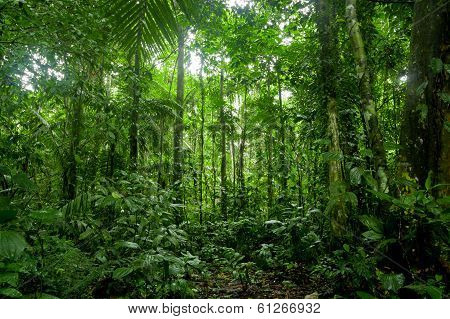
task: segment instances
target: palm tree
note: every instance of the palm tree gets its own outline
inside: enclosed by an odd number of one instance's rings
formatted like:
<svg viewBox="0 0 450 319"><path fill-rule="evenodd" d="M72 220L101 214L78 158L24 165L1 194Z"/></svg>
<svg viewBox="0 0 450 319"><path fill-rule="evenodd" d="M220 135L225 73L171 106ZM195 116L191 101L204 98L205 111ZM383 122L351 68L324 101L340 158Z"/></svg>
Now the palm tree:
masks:
<svg viewBox="0 0 450 319"><path fill-rule="evenodd" d="M135 80L133 84L133 106L130 113L130 165L133 170L137 169L138 147L138 127L139 115L138 110L140 97L140 93L138 80L140 73L140 65L143 59L150 55L163 50L169 45L174 44L180 29L177 17L179 11L189 17L194 16L194 8L192 0L113 0L110 13L113 29L112 39L126 52L129 60L134 60L134 66Z"/></svg>
<svg viewBox="0 0 450 319"><path fill-rule="evenodd" d="M113 0L111 6L110 14L112 18L113 26L113 40L121 46L131 57L137 53L140 57L144 57L148 54L157 52L176 42L178 27L178 11L184 14L189 18L194 16L194 11L193 0Z"/></svg>

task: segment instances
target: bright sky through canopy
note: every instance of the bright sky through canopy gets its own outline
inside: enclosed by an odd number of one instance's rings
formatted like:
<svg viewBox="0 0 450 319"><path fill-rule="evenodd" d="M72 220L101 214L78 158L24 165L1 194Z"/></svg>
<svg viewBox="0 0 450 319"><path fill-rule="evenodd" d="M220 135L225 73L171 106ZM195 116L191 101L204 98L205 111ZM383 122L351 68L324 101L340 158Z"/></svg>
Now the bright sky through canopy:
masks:
<svg viewBox="0 0 450 319"><path fill-rule="evenodd" d="M243 7L247 4L251 2L251 0L227 0L226 2L228 7Z"/></svg>

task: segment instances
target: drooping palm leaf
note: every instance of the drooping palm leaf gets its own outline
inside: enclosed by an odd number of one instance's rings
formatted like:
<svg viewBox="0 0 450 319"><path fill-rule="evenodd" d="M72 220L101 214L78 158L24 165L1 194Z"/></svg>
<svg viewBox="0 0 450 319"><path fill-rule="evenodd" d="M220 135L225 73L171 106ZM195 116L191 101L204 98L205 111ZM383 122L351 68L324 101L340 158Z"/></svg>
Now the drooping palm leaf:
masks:
<svg viewBox="0 0 450 319"><path fill-rule="evenodd" d="M136 54L144 56L151 52L155 52L163 50L167 45L175 42L178 27L177 18L177 12L180 11L189 17L194 16L194 11L193 0L113 0L109 2L111 7L110 12L113 25L113 40L119 44L130 56Z"/></svg>

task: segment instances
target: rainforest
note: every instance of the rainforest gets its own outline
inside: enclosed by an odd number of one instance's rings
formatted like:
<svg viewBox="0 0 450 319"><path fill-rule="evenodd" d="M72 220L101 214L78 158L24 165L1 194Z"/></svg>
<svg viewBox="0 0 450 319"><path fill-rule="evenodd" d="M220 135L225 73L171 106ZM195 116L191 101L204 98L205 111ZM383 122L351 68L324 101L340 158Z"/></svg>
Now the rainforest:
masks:
<svg viewBox="0 0 450 319"><path fill-rule="evenodd" d="M0 298L395 298L448 298L450 198L450 59L449 0L0 0Z"/></svg>

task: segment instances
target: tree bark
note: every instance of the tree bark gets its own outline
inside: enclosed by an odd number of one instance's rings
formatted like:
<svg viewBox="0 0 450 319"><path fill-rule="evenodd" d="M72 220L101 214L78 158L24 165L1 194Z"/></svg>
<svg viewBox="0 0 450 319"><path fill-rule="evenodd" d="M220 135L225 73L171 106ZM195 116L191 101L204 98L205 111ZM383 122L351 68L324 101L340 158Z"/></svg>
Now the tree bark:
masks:
<svg viewBox="0 0 450 319"><path fill-rule="evenodd" d="M173 156L173 183L176 199L176 204L183 205L183 195L181 190L182 186L183 172L183 143L184 125L183 121L184 111L184 83L185 71L184 67L185 53L185 36L184 31L180 27L178 38L178 51L177 74L177 94L176 99L177 105L177 109L174 127ZM177 207L176 222L177 224L181 223L182 217L181 209Z"/></svg>
<svg viewBox="0 0 450 319"><path fill-rule="evenodd" d="M65 176L63 184L63 189L64 197L68 200L72 200L76 198L77 194L77 174L78 170L77 159L77 155L79 151L79 147L81 138L81 132L83 124L83 112L82 97L78 96L70 101L73 107L72 112L70 128L70 134L71 138L67 161L67 167L65 172Z"/></svg>
<svg viewBox="0 0 450 319"><path fill-rule="evenodd" d="M220 191L221 199L221 213L223 218L227 221L227 189L226 180L227 176L226 171L227 167L226 156L226 130L225 111L224 88L224 72L222 69L220 79L220 101L221 105L220 110L220 115L221 137L221 187Z"/></svg>
<svg viewBox="0 0 450 319"><path fill-rule="evenodd" d="M272 216L274 205L274 201L273 178L273 164L272 166L273 158L273 141L272 130L270 127L266 135L267 158L267 203L268 217L271 218L276 216Z"/></svg>
<svg viewBox="0 0 450 319"><path fill-rule="evenodd" d="M199 183L199 218L200 224L203 224L203 185L204 163L204 138L205 116L205 109L204 111L205 103L205 96L206 96L203 77L204 59L202 55L201 62L200 74L199 76L200 80L201 102L201 117L200 140L200 160Z"/></svg>
<svg viewBox="0 0 450 319"><path fill-rule="evenodd" d="M323 103L328 115L328 132L331 142L329 146L329 152L341 157L342 153L340 146L337 104L336 81L336 67L338 64L338 54L336 44L338 40L336 26L336 10L331 0L319 0L317 9L319 14L318 21L317 21L320 37L321 82L323 86L324 99ZM343 170L342 159L333 159L328 162L329 187L330 197L336 199L341 195L342 188L341 186L345 184L343 178ZM331 216L331 226L334 237L342 237L345 233L345 229L347 222L347 210L342 200L338 200L330 212Z"/></svg>
<svg viewBox="0 0 450 319"><path fill-rule="evenodd" d="M433 184L448 184L450 180L450 132L445 126L450 120L448 97L449 93L449 75L443 64L450 64L449 25L449 3L442 0L431 0L427 1L415 1L413 25L411 44L411 55L409 67L407 87L407 99L402 122L400 143L402 147L400 153L400 171L417 180L423 188L430 172ZM449 186L440 190L445 195L449 195ZM447 96L447 102L443 99Z"/></svg>
<svg viewBox="0 0 450 319"><path fill-rule="evenodd" d="M131 122L130 129L130 167L132 171L137 171L138 151L138 127L139 115L138 111L140 100L140 93L138 79L140 75L140 58L139 53L136 49L135 56L134 67L135 79L133 85L133 104L131 112L130 121Z"/></svg>
<svg viewBox="0 0 450 319"><path fill-rule="evenodd" d="M164 118L161 118L160 121L159 143L159 153L158 174L158 185L161 189L165 189L166 187L166 182L164 176L164 163L163 159L164 153L164 140L165 122Z"/></svg>
<svg viewBox="0 0 450 319"><path fill-rule="evenodd" d="M373 162L379 189L379 191L388 192L387 164L383 138L379 127L378 118L374 101L373 102L369 68L363 39L358 20L356 8L356 0L346 0L346 16L350 39L353 49L353 53L356 63L356 72L359 80L359 84L361 99L360 107L367 135L369 146L373 153Z"/></svg>
<svg viewBox="0 0 450 319"><path fill-rule="evenodd" d="M212 189L212 209L214 216L216 212L216 201L217 195L216 191L217 185L217 165L216 144L216 137L217 131L216 133L216 128L214 125L212 135L212 168L213 172Z"/></svg>
<svg viewBox="0 0 450 319"><path fill-rule="evenodd" d="M245 163L244 155L245 153L246 135L247 131L246 118L247 91L247 89L245 86L244 99L242 106L241 115L241 125L242 129L241 134L241 138L239 148L239 153L238 176L238 181L240 206L241 210L245 209L246 205L245 179L244 167Z"/></svg>
<svg viewBox="0 0 450 319"><path fill-rule="evenodd" d="M289 173L288 160L286 153L286 121L284 112L283 108L282 93L282 89L280 75L278 71L277 76L278 91L279 107L280 129L280 160L281 164L280 175L282 195L282 202L285 203L287 202L288 191L287 189Z"/></svg>

